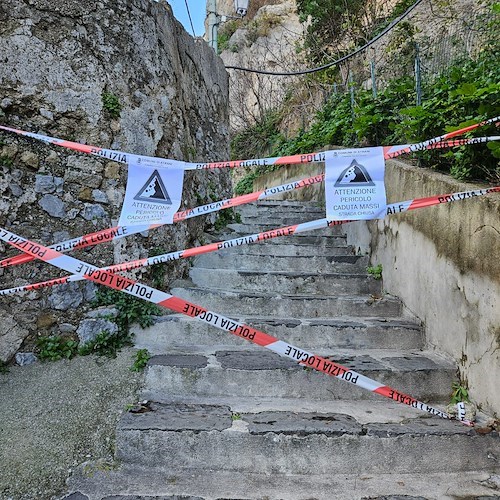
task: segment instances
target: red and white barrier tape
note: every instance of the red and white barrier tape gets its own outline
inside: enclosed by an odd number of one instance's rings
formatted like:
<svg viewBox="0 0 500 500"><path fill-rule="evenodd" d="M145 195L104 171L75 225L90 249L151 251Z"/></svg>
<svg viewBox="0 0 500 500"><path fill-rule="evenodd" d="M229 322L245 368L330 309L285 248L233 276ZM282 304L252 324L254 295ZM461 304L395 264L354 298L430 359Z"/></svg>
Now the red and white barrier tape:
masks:
<svg viewBox="0 0 500 500"><path fill-rule="evenodd" d="M5 229L0 227L0 239L37 259L44 261L60 269L79 275L88 280L129 294L182 314L192 317L254 343L305 366L338 378L369 391L383 396L389 399L442 418L452 419L452 416L417 399L378 382L330 360L305 351L249 326L243 323L236 322L226 317L184 300L122 276L107 271L23 238ZM472 422L461 420L464 424L472 426Z"/></svg>
<svg viewBox="0 0 500 500"><path fill-rule="evenodd" d="M315 162L325 161L325 153L321 152L278 157L241 160L231 160L216 162L192 163L151 156L133 154L121 151L108 149L96 146L82 144L62 139L25 131L0 125L0 130L11 132L72 150L97 156L121 163L133 163L152 165L165 168L183 168L187 170L212 169L293 164L305 164ZM413 145L391 146L384 147L385 158L394 158L403 154L422 150L435 144L465 133L480 127L500 121L500 117L495 117Z"/></svg>
<svg viewBox="0 0 500 500"><path fill-rule="evenodd" d="M200 215L204 215L225 209L261 200L273 195L298 189L324 181L324 173L298 181L291 182L264 190L240 196L177 212L174 216L174 222L176 222ZM49 247L62 252L85 248L89 246L112 241L130 235L150 230L161 225L142 225L140 226L121 226L110 228L54 244ZM478 142L486 142L490 140L500 140L500 136L466 139L451 141L445 147L442 142L429 145L428 149L457 146L467 144L473 144ZM18 255L0 261L0 268L30 262L34 259L27 255ZM395 154L394 148L406 148L402 145L385 148L384 158Z"/></svg>
<svg viewBox="0 0 500 500"><path fill-rule="evenodd" d="M224 249L257 243L278 237L287 236L348 223L354 221L332 221L324 218L312 221L243 236L188 249L180 250L156 256L108 266L102 269L111 272L128 271L139 268L191 257ZM387 205L384 209L384 216L446 203L465 200L495 192L500 192L500 186L487 189L458 192L404 201ZM78 275L72 275L38 283L0 290L0 295L8 295L20 292L35 290L69 282L79 281L84 278Z"/></svg>
<svg viewBox="0 0 500 500"><path fill-rule="evenodd" d="M228 199L215 202L194 208L178 212L174 215L174 222L179 222L190 218L215 212L220 210L238 206L265 199L276 194L290 191L318 183L324 181L324 174L319 174L308 178L297 181L293 181L282 185ZM159 225L121 226L106 229L51 245L50 248L63 253L77 249L81 249L90 246L113 241L130 235L139 233L159 227ZM33 257L25 254L19 255L7 258L0 261L0 269L33 261Z"/></svg>

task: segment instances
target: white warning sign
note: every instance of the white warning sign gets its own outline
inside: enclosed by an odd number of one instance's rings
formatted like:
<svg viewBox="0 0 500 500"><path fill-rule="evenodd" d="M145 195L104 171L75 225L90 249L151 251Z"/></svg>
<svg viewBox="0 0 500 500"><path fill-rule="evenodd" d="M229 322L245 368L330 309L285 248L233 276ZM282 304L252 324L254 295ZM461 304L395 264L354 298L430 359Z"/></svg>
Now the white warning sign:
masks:
<svg viewBox="0 0 500 500"><path fill-rule="evenodd" d="M184 169L164 168L148 165L131 163L128 167L128 177L125 197L119 222L120 226L155 224L172 224L174 214L179 210L182 194Z"/></svg>
<svg viewBox="0 0 500 500"><path fill-rule="evenodd" d="M326 217L331 220L363 220L377 218L383 218L385 215L386 197L384 179L385 165L382 146L373 148L351 149L330 151L326 152L325 165L325 183Z"/></svg>

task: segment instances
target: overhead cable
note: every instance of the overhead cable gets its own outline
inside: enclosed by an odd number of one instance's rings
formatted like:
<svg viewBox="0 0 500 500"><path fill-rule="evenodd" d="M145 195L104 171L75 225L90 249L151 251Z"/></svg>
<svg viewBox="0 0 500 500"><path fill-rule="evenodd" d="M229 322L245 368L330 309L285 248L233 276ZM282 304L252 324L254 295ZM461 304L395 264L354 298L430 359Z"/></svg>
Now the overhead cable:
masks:
<svg viewBox="0 0 500 500"><path fill-rule="evenodd" d="M187 12L191 26L194 38L195 36L196 38L195 30L193 24L192 18L190 12L189 6L188 4L188 0L185 0L185 3Z"/></svg>
<svg viewBox="0 0 500 500"><path fill-rule="evenodd" d="M417 7L423 0L417 0L414 4L407 9L403 14L394 20L381 32L364 45L360 47L351 53L325 65L319 67L293 72L277 72L234 66L226 66L226 69L231 69L248 72L278 76L293 76L314 73L331 67L339 64L353 57L366 49L391 30Z"/></svg>

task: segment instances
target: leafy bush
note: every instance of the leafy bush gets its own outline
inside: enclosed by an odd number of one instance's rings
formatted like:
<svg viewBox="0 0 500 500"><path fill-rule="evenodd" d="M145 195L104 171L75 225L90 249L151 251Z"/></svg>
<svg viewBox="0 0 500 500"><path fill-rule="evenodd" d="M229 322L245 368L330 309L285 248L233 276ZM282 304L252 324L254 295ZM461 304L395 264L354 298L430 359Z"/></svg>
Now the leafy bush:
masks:
<svg viewBox="0 0 500 500"><path fill-rule="evenodd" d="M102 99L103 107L109 114L113 118L118 118L120 114L122 107L118 97L112 93L104 92L101 97Z"/></svg>
<svg viewBox="0 0 500 500"><path fill-rule="evenodd" d="M377 264L379 265L367 267L367 271L374 279L378 280L382 279L382 276L383 268L381 264Z"/></svg>
<svg viewBox="0 0 500 500"><path fill-rule="evenodd" d="M86 343L78 349L78 354L83 355L95 354L112 358L115 358L121 348L127 345L133 345L130 336L119 332L112 334L106 331L102 331L92 340Z"/></svg>
<svg viewBox="0 0 500 500"><path fill-rule="evenodd" d="M62 359L70 359L76 355L78 350L78 343L77 341L59 336L51 336L47 337L41 337L37 339L36 344L39 350L38 356L40 360L45 360L56 361Z"/></svg>
<svg viewBox="0 0 500 500"><path fill-rule="evenodd" d="M130 367L131 371L135 371L138 372L144 369L146 366L151 356L148 350L146 349L140 349L136 354L134 362L131 368Z"/></svg>
<svg viewBox="0 0 500 500"><path fill-rule="evenodd" d="M161 314L161 309L156 305L117 290L102 287L97 290L95 302L95 306L110 305L115 306L118 310L118 315L114 320L118 326L120 331L128 331L129 326L136 321L143 328L153 325L153 316Z"/></svg>
<svg viewBox="0 0 500 500"><path fill-rule="evenodd" d="M350 94L334 94L318 114L309 130L300 132L294 139L279 141L273 154L280 155L311 152L323 146L334 145L349 147L372 145L388 145L418 142L500 114L500 67L496 62L494 51L484 50L476 61L464 60L458 61L438 77L423 88L424 100L421 106L412 105L415 101L414 80L408 77L393 81L374 98L371 91L361 90L356 93L356 107L351 109ZM425 151L417 154L422 166L429 167L445 172L460 180L478 179L497 183L500 178L498 162L500 147L496 144L479 144L444 150ZM470 133L464 137L496 135L495 126L491 125Z"/></svg>

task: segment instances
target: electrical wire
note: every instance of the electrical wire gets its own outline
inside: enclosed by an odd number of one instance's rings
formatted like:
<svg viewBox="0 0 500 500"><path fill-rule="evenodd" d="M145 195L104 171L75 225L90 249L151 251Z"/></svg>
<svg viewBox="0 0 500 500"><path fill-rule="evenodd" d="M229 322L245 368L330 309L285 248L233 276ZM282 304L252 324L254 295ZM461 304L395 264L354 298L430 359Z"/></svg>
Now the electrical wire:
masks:
<svg viewBox="0 0 500 500"><path fill-rule="evenodd" d="M360 47L351 53L325 65L319 67L293 72L275 72L235 66L225 66L227 70L230 69L261 74L277 76L294 76L313 73L326 69L339 64L353 57L366 49L375 43L379 39L391 30L420 4L424 0L417 0L414 4L407 9L403 14L394 20L381 32L364 45Z"/></svg>
<svg viewBox="0 0 500 500"><path fill-rule="evenodd" d="M188 0L185 0L185 3L187 12L191 26L194 38L195 36L196 38L195 30L193 24L192 18L190 12L189 6L188 4Z"/></svg>

